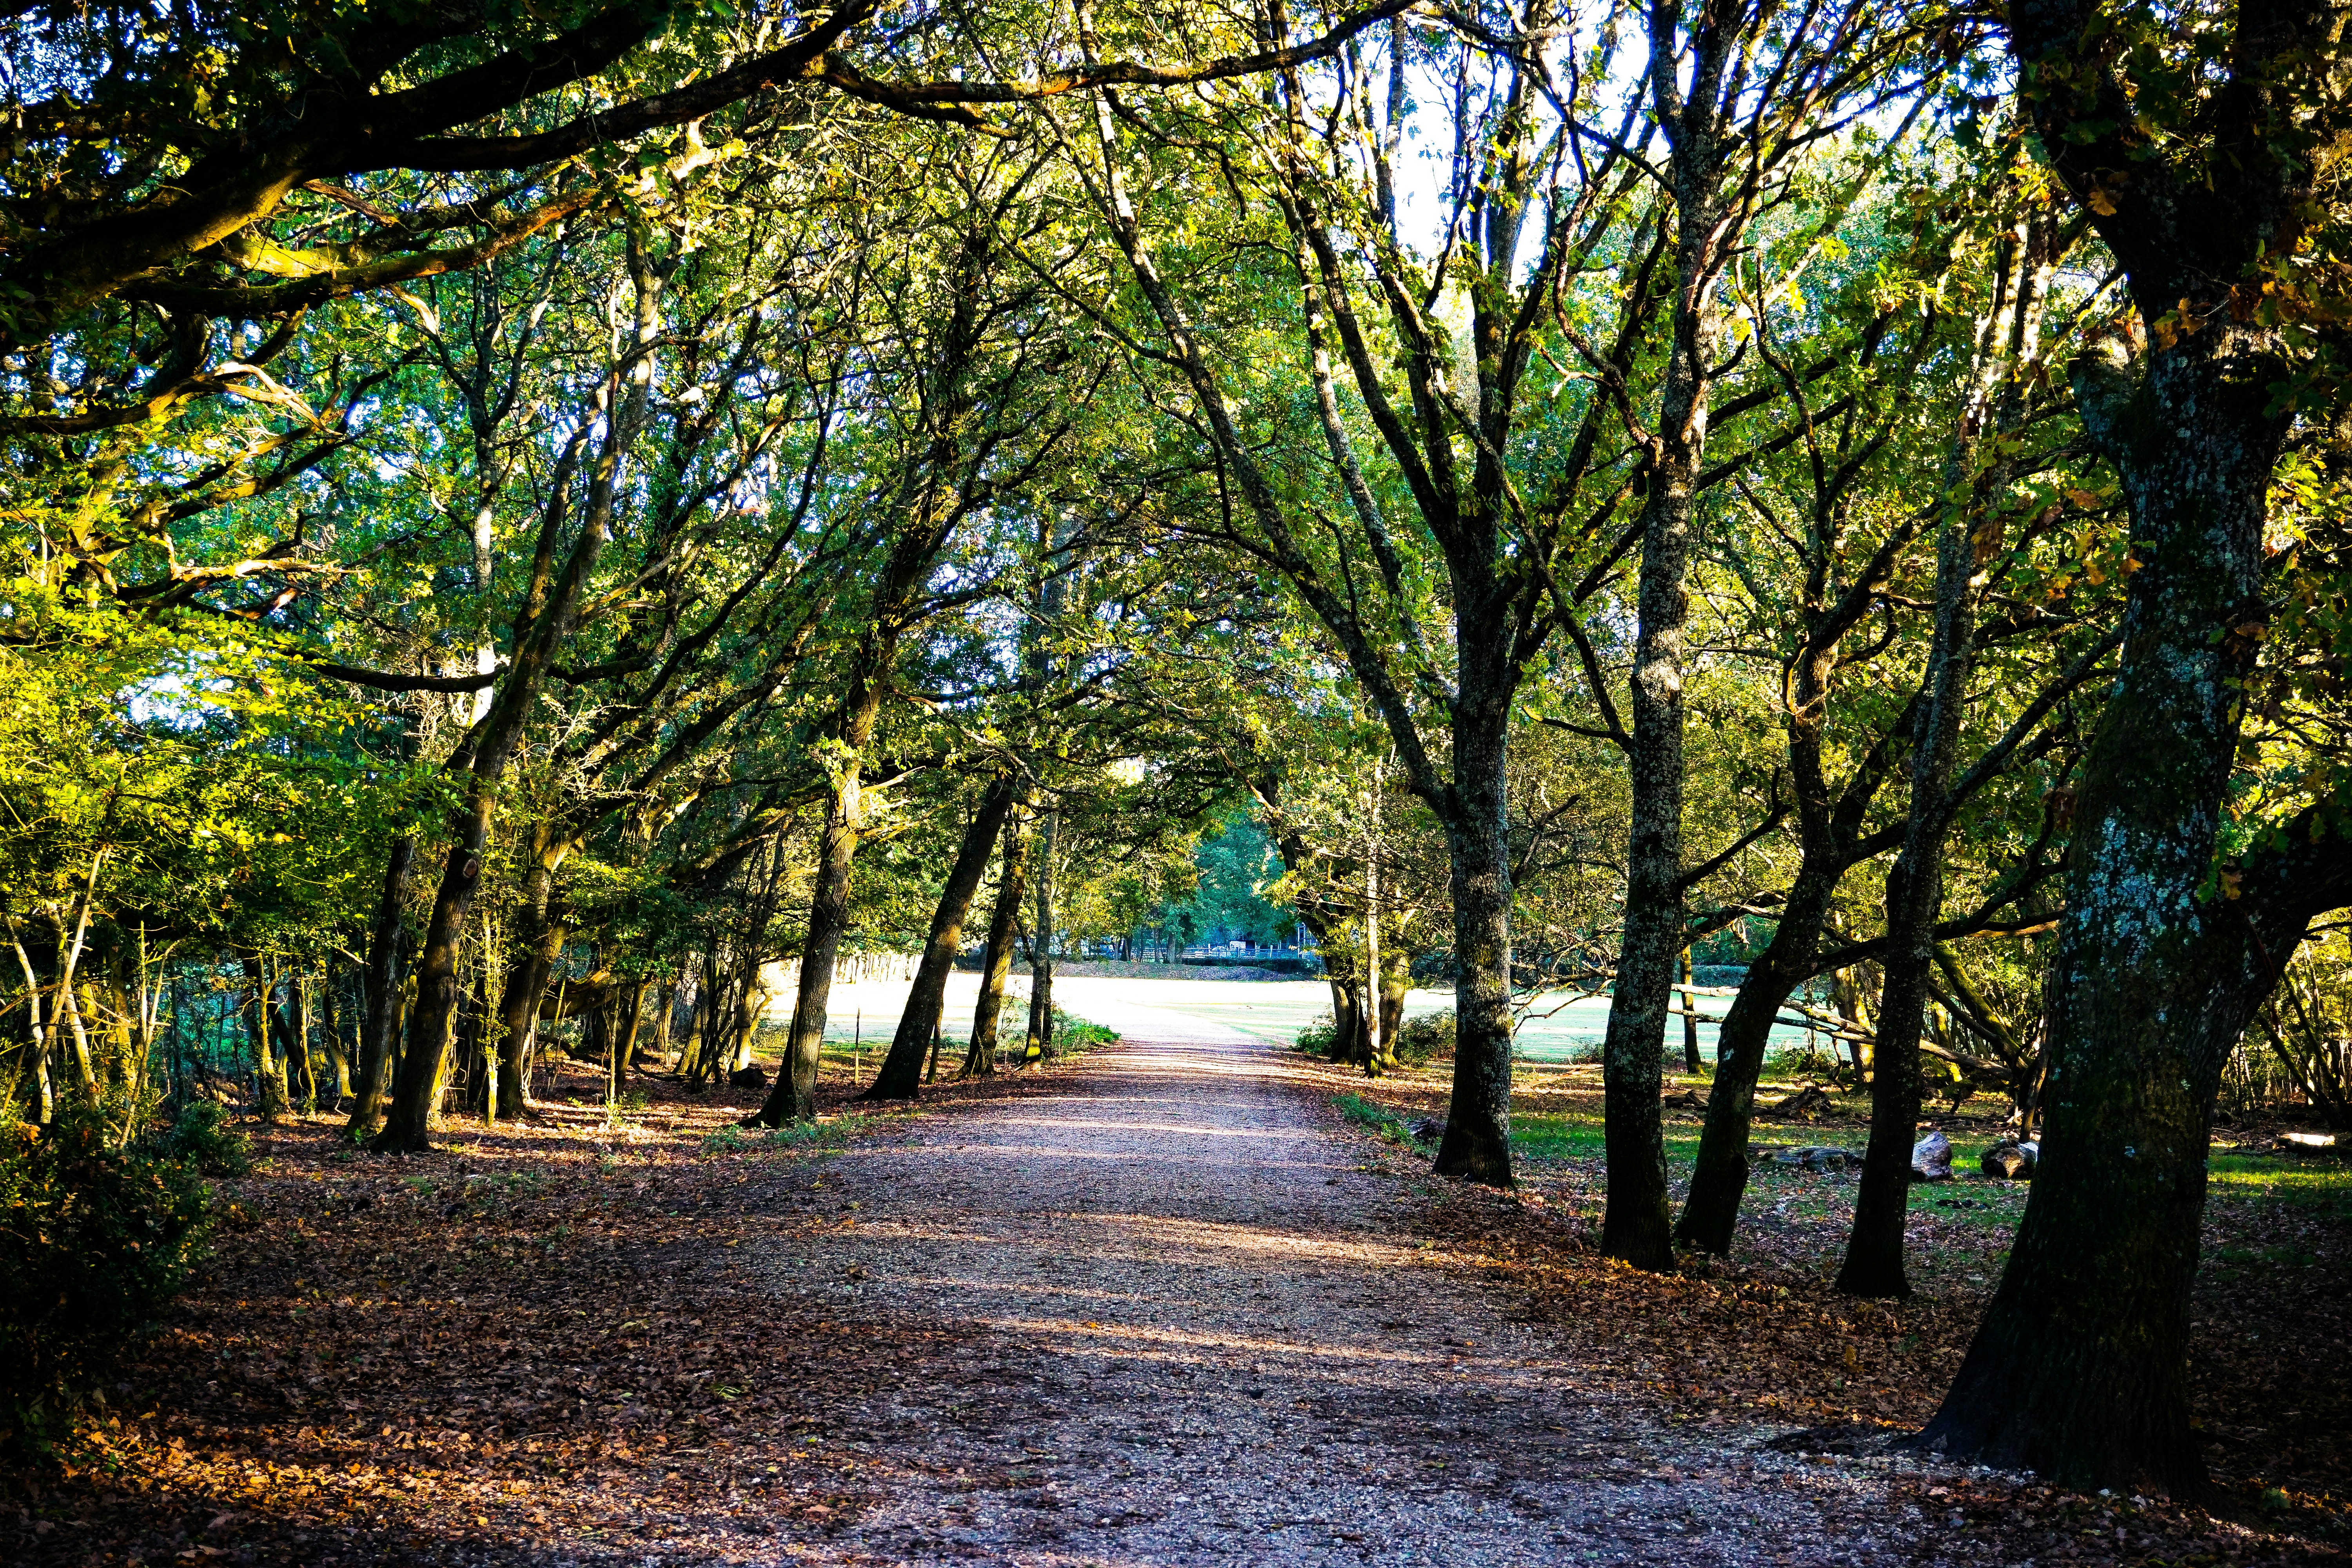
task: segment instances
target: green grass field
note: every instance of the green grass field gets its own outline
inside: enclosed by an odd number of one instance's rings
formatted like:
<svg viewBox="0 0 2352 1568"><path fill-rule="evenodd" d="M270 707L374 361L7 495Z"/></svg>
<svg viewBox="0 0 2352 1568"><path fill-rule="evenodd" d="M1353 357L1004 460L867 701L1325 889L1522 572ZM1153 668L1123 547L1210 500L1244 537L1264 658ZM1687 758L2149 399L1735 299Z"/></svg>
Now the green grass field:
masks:
<svg viewBox="0 0 2352 1568"><path fill-rule="evenodd" d="M2268 1200L2325 1211L2336 1218L2352 1220L2352 1162L2324 1156L2285 1156L2216 1152L2209 1162L2210 1195L2216 1200ZM1954 1180L1951 1184L1917 1184L1911 1191L1911 1207L1972 1225L2013 1226L2023 1212L2029 1184L1982 1180L1978 1174L1979 1159L1999 1140L1982 1136L1954 1139ZM1768 1154L1772 1148L1812 1144L1861 1151L1867 1138L1861 1129L1774 1128L1759 1135L1751 1180L1759 1191L1794 1190L1797 1212L1826 1211L1834 1205L1809 1199L1811 1193L1826 1196L1831 1186L1821 1175L1772 1163ZM1522 1111L1512 1118L1514 1151L1520 1159L1555 1166L1603 1158L1603 1127L1597 1117ZM1686 1179L1696 1151L1699 1129L1692 1123L1669 1121L1664 1133L1670 1177Z"/></svg>

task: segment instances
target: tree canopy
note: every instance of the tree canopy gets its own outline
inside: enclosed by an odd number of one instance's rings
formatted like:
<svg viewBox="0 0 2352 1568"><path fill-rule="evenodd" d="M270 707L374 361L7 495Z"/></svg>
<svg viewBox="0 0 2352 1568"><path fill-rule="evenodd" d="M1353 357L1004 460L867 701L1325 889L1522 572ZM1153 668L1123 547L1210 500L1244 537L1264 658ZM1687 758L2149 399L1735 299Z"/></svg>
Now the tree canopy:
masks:
<svg viewBox="0 0 2352 1568"><path fill-rule="evenodd" d="M1660 1274L1734 1245L1768 1038L1792 1010L1830 1031L1870 1085L1873 1121L1840 1289L1906 1296L1906 1197L1929 1074L1997 1089L2044 1151L2014 1252L1932 1437L1949 1453L2118 1489L2197 1485L2183 1339L2218 1095L2250 1059L2285 1063L2283 1092L2345 1115L2341 918L2352 900L2352 591L2340 29L2316 6L1860 4L926 6L29 0L0 42L0 883L10 1113L47 1124L83 1105L128 1144L166 1092L340 1111L378 1153L423 1151L448 1118L527 1113L533 1058L563 1048L604 1062L614 1096L641 1050L697 1084L779 1058L760 1123L807 1120L837 975L900 954L916 996L868 1093L908 1099L935 1072L946 974L976 960L982 1004L961 1070L992 1074L1009 966L1034 970L1024 1058L1051 1048L1055 961L1309 933L1333 998L1335 1053L1384 1072L1413 984L1451 990L1454 1051L1437 1173L1510 1186L1515 1030L1539 997L1607 995L1604 1253ZM1671 1173L1659 1105L1696 963L1727 971L1703 1133L1686 1182Z"/></svg>

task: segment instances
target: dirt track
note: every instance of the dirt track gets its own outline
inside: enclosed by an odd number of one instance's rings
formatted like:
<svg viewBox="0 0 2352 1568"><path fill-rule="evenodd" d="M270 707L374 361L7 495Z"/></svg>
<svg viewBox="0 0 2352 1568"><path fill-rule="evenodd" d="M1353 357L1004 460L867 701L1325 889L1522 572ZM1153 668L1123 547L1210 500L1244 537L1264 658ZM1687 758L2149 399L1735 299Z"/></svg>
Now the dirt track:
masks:
<svg viewBox="0 0 2352 1568"><path fill-rule="evenodd" d="M988 1561L1024 1564L1243 1563L1884 1562L1915 1555L1895 1531L1854 1532L1874 1487L1867 1474L1753 1452L1753 1437L1702 1449L1589 1394L1538 1331L1513 1322L1475 1282L1421 1266L1397 1205L1419 1202L1269 1051L1233 1030L1114 1001L1115 982L1096 982L1079 1005L1129 1038L1088 1060L1053 1094L975 1107L845 1152L824 1177L828 1197L857 1204L851 1224L780 1247L767 1263L775 1290L805 1315L837 1311L942 1348L820 1440L889 1485L846 1529L786 1548L801 1561ZM1012 1462L1016 1486L967 1489Z"/></svg>

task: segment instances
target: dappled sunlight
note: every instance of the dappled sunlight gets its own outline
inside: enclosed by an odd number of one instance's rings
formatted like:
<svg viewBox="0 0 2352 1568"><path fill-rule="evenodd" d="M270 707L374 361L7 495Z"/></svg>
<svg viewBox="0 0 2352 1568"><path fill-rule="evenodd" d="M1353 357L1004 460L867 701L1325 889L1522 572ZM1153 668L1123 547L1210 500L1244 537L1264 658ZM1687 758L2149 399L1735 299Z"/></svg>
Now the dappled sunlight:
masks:
<svg viewBox="0 0 2352 1568"><path fill-rule="evenodd" d="M1062 1353L1076 1352L1125 1359L1181 1360L1211 1352L1303 1358L1311 1363L1350 1364L1369 1366L1436 1366L1453 1359L1436 1352L1287 1339L1192 1333L1171 1328L1129 1327L1070 1319L983 1319L984 1325L998 1331L1027 1333L1048 1337Z"/></svg>
<svg viewBox="0 0 2352 1568"><path fill-rule="evenodd" d="M1052 1227L1050 1247L1041 1243L1008 1244L1003 1236L982 1230L936 1228L915 1223L894 1226L893 1237L942 1246L961 1246L1002 1251L1017 1245L1064 1261L1118 1251L1150 1250L1162 1265L1176 1266L1227 1256L1323 1258L1354 1267L1364 1263L1400 1264L1412 1260L1414 1249L1391 1243L1372 1243L1353 1236L1342 1240L1321 1235L1147 1215L1093 1215L1057 1211L1039 1217Z"/></svg>
<svg viewBox="0 0 2352 1568"><path fill-rule="evenodd" d="M1276 1141L1286 1136L1281 1131L1246 1128L1219 1127L1202 1122L1153 1121L1150 1122L1126 1122L1063 1121L1055 1124L1076 1131L1105 1130L1117 1127L1130 1131L1163 1131L1188 1137ZM1015 1121L1014 1126L1036 1124L1033 1121Z"/></svg>

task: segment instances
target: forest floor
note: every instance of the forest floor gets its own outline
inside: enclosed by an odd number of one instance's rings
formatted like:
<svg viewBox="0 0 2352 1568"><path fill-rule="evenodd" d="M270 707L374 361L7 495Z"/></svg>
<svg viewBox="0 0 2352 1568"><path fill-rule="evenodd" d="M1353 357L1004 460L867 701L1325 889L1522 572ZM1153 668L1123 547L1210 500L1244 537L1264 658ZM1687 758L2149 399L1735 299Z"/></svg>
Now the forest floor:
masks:
<svg viewBox="0 0 2352 1568"><path fill-rule="evenodd" d="M1990 1208L1927 1211L1923 1299L1892 1312L1830 1296L1817 1254L1839 1194L1772 1169L1750 1198L1756 1246L1717 1268L1661 1280L1594 1261L1583 1086L1564 1075L1522 1093L1529 1190L1512 1197L1441 1182L1385 1112L1442 1100L1440 1071L1364 1082L1221 1026L1118 1002L1115 981L1071 984L1067 1005L1129 1036L1126 1043L1033 1073L929 1091L919 1110L834 1115L813 1134L756 1139L732 1129L749 1092L688 1097L657 1085L614 1126L583 1070L524 1126L454 1126L445 1153L394 1162L358 1155L325 1119L268 1131L261 1171L225 1185L233 1206L214 1261L112 1393L112 1417L65 1474L15 1478L0 1508L0 1560L11 1563L2287 1563L2340 1559L2345 1215L2253 1194L2240 1275L2200 1297L2200 1389L2226 1492L2218 1510L2083 1496L1887 1452L1882 1434L1926 1414L1974 1314L1990 1251L1961 1264Z"/></svg>

